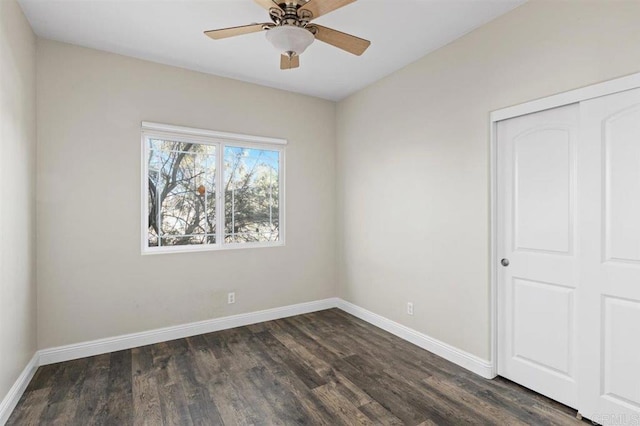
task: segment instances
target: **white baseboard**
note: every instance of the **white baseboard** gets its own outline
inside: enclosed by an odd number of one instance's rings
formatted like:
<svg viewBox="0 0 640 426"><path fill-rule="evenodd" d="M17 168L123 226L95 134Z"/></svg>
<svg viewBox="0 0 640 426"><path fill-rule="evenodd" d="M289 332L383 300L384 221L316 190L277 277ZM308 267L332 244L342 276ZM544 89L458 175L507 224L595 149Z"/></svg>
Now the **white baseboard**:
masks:
<svg viewBox="0 0 640 426"><path fill-rule="evenodd" d="M491 363L478 357L400 324L339 298L331 298L321 300L197 322L147 331L40 350L33 357L0 405L0 425L4 425L39 366L61 362L123 350L248 325L333 308L338 308L365 321L481 376L489 379L495 377Z"/></svg>
<svg viewBox="0 0 640 426"><path fill-rule="evenodd" d="M367 322L437 355L485 378L490 379L495 377L492 364L490 361L482 359L474 355L431 337L358 306L344 300L338 299L338 308Z"/></svg>
<svg viewBox="0 0 640 426"><path fill-rule="evenodd" d="M113 352L227 329L333 308L338 308L437 355L486 378L495 377L491 363L476 356L431 337L339 298L331 298L315 301L249 313L236 315L130 334L46 349L39 351L39 366Z"/></svg>
<svg viewBox="0 0 640 426"><path fill-rule="evenodd" d="M4 425L7 421L34 375L39 365L39 354L36 352L18 378L5 397L0 403L0 425Z"/></svg>
<svg viewBox="0 0 640 426"><path fill-rule="evenodd" d="M337 305L336 297L322 300L292 305L243 314L235 315L192 323L158 329L85 342L46 349L39 351L40 365L45 365L138 347L238 327L333 308Z"/></svg>

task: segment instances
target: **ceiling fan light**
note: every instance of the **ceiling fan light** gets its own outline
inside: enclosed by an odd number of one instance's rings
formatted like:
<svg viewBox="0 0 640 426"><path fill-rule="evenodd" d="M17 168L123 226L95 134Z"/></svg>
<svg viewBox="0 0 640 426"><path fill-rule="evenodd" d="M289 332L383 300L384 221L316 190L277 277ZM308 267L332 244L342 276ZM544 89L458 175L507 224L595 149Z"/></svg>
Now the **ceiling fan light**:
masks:
<svg viewBox="0 0 640 426"><path fill-rule="evenodd" d="M293 52L297 55L301 55L313 42L315 38L311 32L305 29L295 26L287 25L270 28L266 33L266 38L280 53Z"/></svg>

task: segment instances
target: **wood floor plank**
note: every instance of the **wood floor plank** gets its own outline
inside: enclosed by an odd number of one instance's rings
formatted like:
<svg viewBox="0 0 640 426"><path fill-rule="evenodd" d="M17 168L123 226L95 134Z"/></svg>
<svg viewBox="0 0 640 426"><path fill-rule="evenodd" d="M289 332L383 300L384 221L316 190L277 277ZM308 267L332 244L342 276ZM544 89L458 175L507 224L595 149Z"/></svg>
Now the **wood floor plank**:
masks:
<svg viewBox="0 0 640 426"><path fill-rule="evenodd" d="M376 401L372 399L372 401L359 407L359 410L369 418L374 424L378 425L397 426L405 424L390 412L383 407Z"/></svg>
<svg viewBox="0 0 640 426"><path fill-rule="evenodd" d="M325 372L331 370L331 362L339 358L338 356L326 350L312 339L308 338L302 338L306 335L295 325L291 325L286 332L281 330L277 331L269 331L269 334L275 338L307 366L316 372L321 375ZM259 336L262 334L256 334Z"/></svg>
<svg viewBox="0 0 640 426"><path fill-rule="evenodd" d="M223 331L204 336L209 342L213 342L213 350L215 355L220 361L221 367L227 371L234 372L243 372L259 365L259 360L250 351L245 340L254 335L248 329L238 328Z"/></svg>
<svg viewBox="0 0 640 426"><path fill-rule="evenodd" d="M44 410L48 404L48 399L50 392L49 388L33 388L24 394L11 417L7 423L7 426L20 425L32 426L40 424L40 419Z"/></svg>
<svg viewBox="0 0 640 426"><path fill-rule="evenodd" d="M232 385L235 389L236 393L244 398L247 403L244 407L250 407L256 412L259 419L257 423L250 422L253 424L268 424L272 422L277 425L278 416L275 405L274 407L269 400L262 395L259 387L256 387L254 382L251 378L251 369L233 375ZM253 369L259 367L251 367Z"/></svg>
<svg viewBox="0 0 640 426"><path fill-rule="evenodd" d="M216 403L220 408L221 416L223 420L227 419L227 424L264 424L266 418L271 418L275 415L268 403L257 391L247 376L247 371L259 364L255 356L247 357L248 346L240 346L237 341L235 333L225 331L218 333L213 333L202 336L211 344L211 351L214 355L220 368L218 373L214 373L213 380L209 382L209 388L216 399Z"/></svg>
<svg viewBox="0 0 640 426"><path fill-rule="evenodd" d="M216 425L223 424L220 414L211 396L206 385L206 380L199 376L195 363L193 355L185 338L167 343L171 350L171 358L170 363L172 367L175 367L175 377L182 385L193 425Z"/></svg>
<svg viewBox="0 0 640 426"><path fill-rule="evenodd" d="M109 367L111 360L111 354L107 354L94 357L90 363L89 363L78 404L73 423L78 425L87 424L104 424L108 415L106 405L108 394ZM117 395L112 396L117 398Z"/></svg>
<svg viewBox="0 0 640 426"><path fill-rule="evenodd" d="M432 376L424 381L429 386L439 390L442 394L446 394L457 399L463 404L474 407L479 411L486 413L487 416L494 421L501 424L507 424L513 426L526 425L527 423L515 416L510 411L502 410L470 392L467 388L457 386L448 380L436 376Z"/></svg>
<svg viewBox="0 0 640 426"><path fill-rule="evenodd" d="M74 425L72 426L81 425L74 421L77 405L77 400L71 399L67 400L63 400L52 404L48 404L40 417L38 424L44 425L65 426Z"/></svg>
<svg viewBox="0 0 640 426"><path fill-rule="evenodd" d="M254 401L240 390L236 379L223 372L219 372L208 382L207 386L211 395L214 397L214 402L218 408L221 417L224 424L233 425L244 425L259 424L261 417L256 408L260 407L260 402Z"/></svg>
<svg viewBox="0 0 640 426"><path fill-rule="evenodd" d="M497 407L515 416L519 419L529 424L565 424L567 414L555 411L551 415L547 412L538 408L536 399L532 398L533 392L519 390L499 379L491 381L483 380L479 380L475 377L465 379L454 371L448 371L440 370L438 376L443 377L453 382L459 387L463 387L477 396ZM575 424L575 419L571 418L568 424Z"/></svg>
<svg viewBox="0 0 640 426"><path fill-rule="evenodd" d="M289 398L298 402L311 424L330 424L334 422L330 412L310 390L325 383L325 382L311 367L307 366L308 371L304 372L305 359L288 350L289 348L281 346L280 342L267 331L255 333L255 338L249 339L248 345L253 354L260 358L260 365L266 367L278 381L278 383ZM278 350L273 350L274 346Z"/></svg>
<svg viewBox="0 0 640 426"><path fill-rule="evenodd" d="M229 347L228 340L224 338L227 333L223 331L215 333L210 333L202 335L203 339L208 342L209 345L216 358L225 358L233 356L233 353Z"/></svg>
<svg viewBox="0 0 640 426"><path fill-rule="evenodd" d="M202 336L195 336L187 340L191 349L194 364L199 382L204 384L213 400L213 402L217 408L223 423L228 424L251 424L256 422L259 417L255 413L252 409L243 409L250 404L245 400L230 383L230 377L221 366L219 361L215 356L208 341Z"/></svg>
<svg viewBox="0 0 640 426"><path fill-rule="evenodd" d="M301 402L296 398L289 388L285 387L280 379L273 375L273 374L267 367L255 367L247 372L247 377L268 403L273 411L273 416L266 419L266 424L302 424L307 423L309 416Z"/></svg>
<svg viewBox="0 0 640 426"><path fill-rule="evenodd" d="M371 396L390 412L407 424L417 424L430 418L440 424L446 424L451 418L439 407L430 405L421 395L417 395L405 382L393 381L388 375L377 369L371 364L358 355L354 355L338 362L335 367L355 384Z"/></svg>
<svg viewBox="0 0 640 426"><path fill-rule="evenodd" d="M359 407L368 404L374 400L361 389L343 375L332 368L331 370L326 372L325 377L327 381L327 386L333 387L338 392L345 398L349 400L354 406Z"/></svg>
<svg viewBox="0 0 640 426"><path fill-rule="evenodd" d="M152 348L157 347L159 345L148 346L138 347L131 350L132 362L132 373L133 377L148 374L152 368L153 364L153 359Z"/></svg>
<svg viewBox="0 0 640 426"><path fill-rule="evenodd" d="M107 414L103 424L116 425L123 425L132 424L134 414L133 410L132 355L130 350L112 353L110 359L108 379L106 407Z"/></svg>
<svg viewBox="0 0 640 426"><path fill-rule="evenodd" d="M151 348L152 358L152 362L150 372L156 380L158 393L158 401L161 413L161 417L164 424L171 425L178 424L188 426L194 425L193 424L182 384L181 379L177 373L177 369L174 364L170 362L171 357L167 345L155 345Z"/></svg>
<svg viewBox="0 0 640 426"><path fill-rule="evenodd" d="M184 395L184 388L179 384L171 383L158 386L158 394L160 407L163 423L167 425L178 425L191 426L195 423L193 423L190 411Z"/></svg>
<svg viewBox="0 0 640 426"><path fill-rule="evenodd" d="M401 425L497 424L518 426L526 424L567 426L580 424L573 410L505 379L487 380L338 309L323 311L81 359L39 368L8 421L7 425L151 425L287 425L298 424L321 425Z"/></svg>
<svg viewBox="0 0 640 426"><path fill-rule="evenodd" d="M318 397L336 419L347 425L373 425L373 421L368 417L332 386L328 385L324 385L313 389L313 393Z"/></svg>
<svg viewBox="0 0 640 426"><path fill-rule="evenodd" d="M352 342L347 339L340 340L340 336L344 336L339 329L332 326L319 327L318 321L309 321L310 318L293 317L282 320L283 328L302 344L307 344L311 346L314 353L318 353L324 360L330 361L352 355L354 355Z"/></svg>
<svg viewBox="0 0 640 426"><path fill-rule="evenodd" d="M49 402L55 403L67 400L77 399L81 392L83 382L86 378L86 369L89 363L95 361L95 357L76 360L65 362L52 378L51 392L49 398ZM108 359L108 354L101 357Z"/></svg>
<svg viewBox="0 0 640 426"><path fill-rule="evenodd" d="M134 413L133 424L137 426L155 426L164 424L160 402L160 398L158 390L158 384L155 377L145 374L140 374L133 377L133 407Z"/></svg>
<svg viewBox="0 0 640 426"><path fill-rule="evenodd" d="M271 358L284 365L311 389L326 384L325 380L316 373L312 359L313 357L309 352L302 355L292 350L292 346L286 346L269 332L260 332L255 335L265 347L265 353ZM255 344L249 347L257 352L260 352Z"/></svg>
<svg viewBox="0 0 640 426"><path fill-rule="evenodd" d="M57 363L39 367L31 381L24 392L28 392L35 390L50 387L56 373L63 368L64 363Z"/></svg>

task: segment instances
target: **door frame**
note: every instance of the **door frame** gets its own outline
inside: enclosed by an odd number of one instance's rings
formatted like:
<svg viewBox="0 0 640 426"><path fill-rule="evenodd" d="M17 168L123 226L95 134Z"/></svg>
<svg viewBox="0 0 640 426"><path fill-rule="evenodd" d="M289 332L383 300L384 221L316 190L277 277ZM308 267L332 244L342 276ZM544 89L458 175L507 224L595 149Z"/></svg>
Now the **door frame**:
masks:
<svg viewBox="0 0 640 426"><path fill-rule="evenodd" d="M498 268L497 237L498 228L497 217L497 205L498 198L497 183L497 123L504 120L563 106L624 91L640 88L640 72L576 89L493 111L490 114L489 130L490 134L490 219L490 254L489 258L490 284L490 327L491 333L490 338L491 374L495 378L498 374Z"/></svg>

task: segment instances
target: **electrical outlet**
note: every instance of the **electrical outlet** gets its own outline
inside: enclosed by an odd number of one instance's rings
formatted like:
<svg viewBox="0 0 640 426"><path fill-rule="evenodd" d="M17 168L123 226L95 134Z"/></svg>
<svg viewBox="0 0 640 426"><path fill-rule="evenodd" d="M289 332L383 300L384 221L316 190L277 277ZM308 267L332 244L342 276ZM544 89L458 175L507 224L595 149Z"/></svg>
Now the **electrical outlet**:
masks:
<svg viewBox="0 0 640 426"><path fill-rule="evenodd" d="M235 302L235 292L232 292L228 293L228 304L234 304Z"/></svg>
<svg viewBox="0 0 640 426"><path fill-rule="evenodd" d="M407 314L409 315L413 315L414 313L413 304L412 302L408 302L407 305Z"/></svg>

